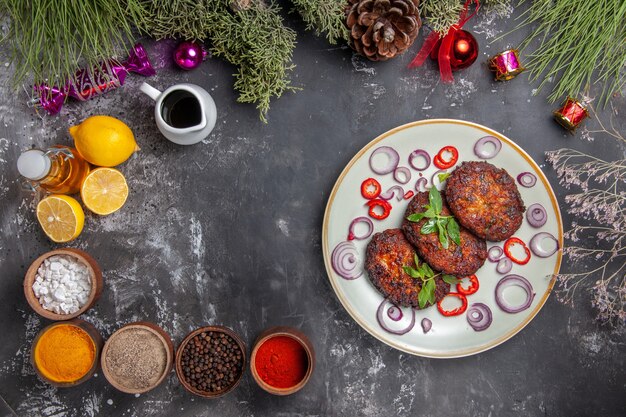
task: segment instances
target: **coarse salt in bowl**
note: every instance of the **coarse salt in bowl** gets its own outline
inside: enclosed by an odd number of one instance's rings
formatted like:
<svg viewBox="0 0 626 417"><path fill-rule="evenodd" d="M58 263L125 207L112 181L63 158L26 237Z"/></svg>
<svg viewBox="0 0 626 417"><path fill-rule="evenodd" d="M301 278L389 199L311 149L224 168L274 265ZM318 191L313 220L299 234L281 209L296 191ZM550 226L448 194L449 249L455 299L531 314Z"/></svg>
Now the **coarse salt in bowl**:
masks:
<svg viewBox="0 0 626 417"><path fill-rule="evenodd" d="M40 256L32 263L26 273L24 281L24 293L29 304L36 313L48 319L57 321L68 320L75 318L87 311L99 297L103 287L102 272L96 261L88 254L82 250L71 248L52 250ZM89 288L88 295L84 291L88 281ZM84 279L85 268L90 279ZM76 260L76 264L72 264L72 259ZM41 272L45 276L38 276ZM56 272L62 271L65 275ZM69 263L64 261L69 259Z"/></svg>

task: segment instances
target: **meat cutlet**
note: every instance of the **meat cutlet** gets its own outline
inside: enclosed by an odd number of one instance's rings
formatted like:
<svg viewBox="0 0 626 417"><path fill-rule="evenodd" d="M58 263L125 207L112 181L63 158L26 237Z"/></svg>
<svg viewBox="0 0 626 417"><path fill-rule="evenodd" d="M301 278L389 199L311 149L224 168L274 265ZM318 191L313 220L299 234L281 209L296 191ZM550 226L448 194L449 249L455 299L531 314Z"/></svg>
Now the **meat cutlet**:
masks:
<svg viewBox="0 0 626 417"><path fill-rule="evenodd" d="M408 205L402 225L402 229L407 239L416 249L419 255L435 270L459 277L464 277L474 274L484 263L487 257L487 249L485 240L479 238L460 225L460 246L450 239L447 250L442 246L437 232L428 234L422 234L421 229L428 219L424 218L418 222L412 222L406 219L409 215L426 211L424 206L429 204L429 192L418 192ZM446 193L441 191L442 204L441 216L447 216L452 215L446 203Z"/></svg>
<svg viewBox="0 0 626 417"><path fill-rule="evenodd" d="M419 309L418 295L421 288L421 280L410 277L403 269L403 266L416 266L414 262L415 249L411 246L400 229L389 229L382 232L374 234L366 249L365 267L371 282L389 301L397 305ZM436 303L450 291L450 286L440 278L435 278L436 287L435 292Z"/></svg>
<svg viewBox="0 0 626 417"><path fill-rule="evenodd" d="M454 170L447 180L446 191L448 206L461 225L465 227L479 237L492 241L500 241L508 239L518 230L522 223L525 207L522 199L514 180L505 170L483 161L471 161L463 163Z"/></svg>

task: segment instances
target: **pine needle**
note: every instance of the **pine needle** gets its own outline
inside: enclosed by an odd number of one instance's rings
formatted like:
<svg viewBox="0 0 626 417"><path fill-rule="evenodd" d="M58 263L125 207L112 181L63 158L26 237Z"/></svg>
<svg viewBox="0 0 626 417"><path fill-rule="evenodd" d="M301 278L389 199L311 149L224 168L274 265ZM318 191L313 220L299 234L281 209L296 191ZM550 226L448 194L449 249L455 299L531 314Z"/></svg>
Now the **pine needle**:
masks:
<svg viewBox="0 0 626 417"><path fill-rule="evenodd" d="M460 14L466 1L462 0L422 0L420 3L420 13L430 27L435 31L443 35L446 33L451 26L458 22ZM486 11L491 11L500 16L504 16L511 8L511 0L480 0L481 12Z"/></svg>
<svg viewBox="0 0 626 417"><path fill-rule="evenodd" d="M128 51L132 45L132 31L129 16L136 14L141 7L136 0L0 0L0 13L10 19L9 31L2 41L12 50L11 60L15 69L13 80L16 85L26 81L37 83L46 81L52 85L62 85L72 78L77 70L81 68L92 70L98 63L115 57Z"/></svg>
<svg viewBox="0 0 626 417"><path fill-rule="evenodd" d="M324 32L329 43L335 45L337 41L342 39L348 42L349 38L349 32L345 24L346 14L345 10L348 5L348 0L292 0L296 10L307 25L307 30L314 30L318 37Z"/></svg>
<svg viewBox="0 0 626 417"><path fill-rule="evenodd" d="M528 55L529 61L525 64L530 71L532 81L540 80L539 89L543 88L555 78L556 82L549 97L551 103L568 96L580 97L592 84L601 83L602 87L598 99L605 105L612 94L619 91L626 81L624 70L626 60L626 0L534 0L517 29L527 25L537 26L521 46L522 50L537 45Z"/></svg>

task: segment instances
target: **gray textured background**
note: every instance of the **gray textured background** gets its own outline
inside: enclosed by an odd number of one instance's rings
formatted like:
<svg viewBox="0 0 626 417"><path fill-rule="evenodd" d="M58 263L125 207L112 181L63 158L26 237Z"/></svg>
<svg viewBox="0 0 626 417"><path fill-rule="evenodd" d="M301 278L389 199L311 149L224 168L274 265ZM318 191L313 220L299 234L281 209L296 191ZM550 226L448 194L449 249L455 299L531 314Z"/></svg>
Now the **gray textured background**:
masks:
<svg viewBox="0 0 626 417"><path fill-rule="evenodd" d="M150 99L137 90L144 78L131 74L123 88L86 103L69 102L58 117L39 118L26 104L26 94L17 95L6 85L11 67L0 65L0 199L2 232L0 236L0 393L19 416L169 415L262 416L355 415L590 416L622 416L626 414L625 333L597 325L587 294L583 294L574 310L551 297L541 312L519 335L495 349L472 357L450 360L433 360L405 355L375 340L351 320L334 295L325 273L321 250L322 215L329 192L342 168L363 145L390 128L415 120L440 117L464 119L489 126L512 138L543 166L562 204L565 193L544 161L544 151L569 146L610 159L625 152L614 141L598 135L592 143L567 134L550 119L554 106L546 102L547 91L534 96L526 74L506 83L495 83L485 64L487 57L520 40L524 32L489 44L498 35L513 27L517 12L502 20L482 13L468 25L482 46L478 63L457 75L455 85L441 85L433 62L418 70L405 69L422 39L406 55L388 63L371 64L344 47L334 47L306 32L296 16L287 17L299 34L292 82L304 90L273 102L267 126L260 122L254 106L236 104L232 86L234 68L220 59L209 59L197 70L184 73L174 68L169 55L176 42L144 43L159 74L148 81L160 90L178 82L194 82L211 92L219 109L216 129L207 140L190 148L168 143L156 130ZM188 331L205 324L224 324L241 334L249 346L261 330L272 325L296 325L309 335L317 350L317 368L310 383L298 394L285 398L272 397L257 388L248 372L238 389L221 400L204 401L184 392L173 372L163 385L139 398L117 392L100 375L75 389L56 390L37 380L28 359L32 338L47 322L31 312L22 295L23 273L34 258L55 246L46 239L35 220L33 197L19 190L14 163L21 149L71 143L66 129L95 113L119 117L132 127L142 150L121 167L132 191L124 209L104 219L87 214L85 231L73 244L95 256L106 274L103 297L84 318L95 324L106 337L125 323L141 319L159 323L179 343ZM615 98L614 113L603 111L602 118L614 117L619 130L626 131L624 98ZM8 61L6 52L0 51L0 64ZM571 220L564 212L566 229ZM581 268L564 264L564 270Z"/></svg>

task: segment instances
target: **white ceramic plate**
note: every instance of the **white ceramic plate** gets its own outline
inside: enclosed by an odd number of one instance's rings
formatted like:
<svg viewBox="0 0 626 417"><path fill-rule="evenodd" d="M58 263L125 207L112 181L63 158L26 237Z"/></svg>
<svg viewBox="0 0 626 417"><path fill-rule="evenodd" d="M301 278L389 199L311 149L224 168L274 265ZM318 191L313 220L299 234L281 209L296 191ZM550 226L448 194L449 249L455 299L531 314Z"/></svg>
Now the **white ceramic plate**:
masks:
<svg viewBox="0 0 626 417"><path fill-rule="evenodd" d="M369 169L370 154L380 146L390 146L400 154L400 166L408 166L408 155L416 149L425 149L433 157L443 146L452 145L459 150L459 162L480 159L474 155L473 148L479 138L490 135L500 139L503 147L496 157L486 161L505 169L515 179L520 172L532 172L538 179L533 188L518 186L526 207L534 203L541 203L547 210L548 222L539 229L532 228L525 219L521 227L514 235L528 244L532 236L540 231L549 232L559 240L559 248L563 247L562 221L556 198L546 178L531 157L512 141L499 133L477 124L458 120L436 119L410 123L396 128L376 138L357 153L340 175L330 195L324 218L323 231L323 252L328 276L335 292L343 305L356 322L376 338L391 346L408 353L426 357L449 358L472 355L499 345L523 329L539 311L547 299L554 283L554 275L558 273L562 255L561 250L546 259L533 256L527 265L514 265L511 274L521 275L530 281L536 294L530 308L515 314L503 312L495 303L495 286L503 276L495 271L496 264L487 261L476 274L481 282L478 292L468 297L468 303L481 302L489 306L493 314L493 322L489 328L480 332L474 331L467 322L466 313L453 317L443 317L434 306L415 313L415 326L404 335L391 334L380 326L376 317L377 309L384 299L370 282L365 271L362 276L354 280L347 280L338 275L331 266L331 254L336 245L346 240L350 223L354 218L367 215L366 200L361 196L360 187L365 178L374 177L381 183L383 192L397 183L392 174L376 175ZM387 219L380 221L374 220L374 233L387 229L400 227L408 200L398 201L392 198L392 211ZM511 287L504 292L505 299L515 305L524 300L523 291L517 287ZM368 240L353 240L357 248L359 267L363 267ZM403 318L393 326L402 327L409 322L412 314L411 309L403 308ZM402 188L413 191L419 172L411 168L412 180ZM420 325L422 318L430 318L433 328L425 335ZM424 173L431 186L431 177L438 169L432 164ZM497 245L502 247L504 242L487 242L487 248Z"/></svg>

